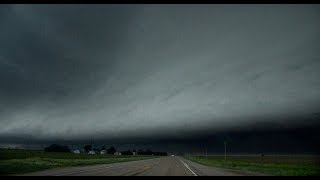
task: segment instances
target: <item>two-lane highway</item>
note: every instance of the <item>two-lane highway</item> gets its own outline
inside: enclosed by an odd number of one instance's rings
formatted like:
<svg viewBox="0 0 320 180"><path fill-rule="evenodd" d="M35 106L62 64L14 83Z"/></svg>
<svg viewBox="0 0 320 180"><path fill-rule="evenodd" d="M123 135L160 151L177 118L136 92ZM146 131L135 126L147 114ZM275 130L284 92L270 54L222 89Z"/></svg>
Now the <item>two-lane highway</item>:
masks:
<svg viewBox="0 0 320 180"><path fill-rule="evenodd" d="M157 158L146 160L128 162L111 164L99 165L76 167L62 168L43 171L25 174L23 175L30 176L212 176L216 175L221 176L230 176L253 175L261 175L261 174L249 172L229 170L218 168L204 166L187 160L180 157L163 157L161 158Z"/></svg>

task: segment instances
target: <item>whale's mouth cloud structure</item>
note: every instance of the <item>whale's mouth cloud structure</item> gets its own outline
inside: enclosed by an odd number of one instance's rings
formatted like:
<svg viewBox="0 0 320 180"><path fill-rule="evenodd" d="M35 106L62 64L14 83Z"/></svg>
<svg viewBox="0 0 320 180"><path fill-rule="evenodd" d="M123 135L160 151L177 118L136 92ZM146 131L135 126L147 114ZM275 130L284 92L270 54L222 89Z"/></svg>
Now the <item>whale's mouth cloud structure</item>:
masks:
<svg viewBox="0 0 320 180"><path fill-rule="evenodd" d="M179 138L194 137L202 133L220 132L255 127L263 128L266 123L273 128L286 128L302 126L314 126L319 124L320 100L320 5L98 5L2 5L0 11L0 139L27 137L38 140L67 139L81 140L90 137L105 139L146 138Z"/></svg>

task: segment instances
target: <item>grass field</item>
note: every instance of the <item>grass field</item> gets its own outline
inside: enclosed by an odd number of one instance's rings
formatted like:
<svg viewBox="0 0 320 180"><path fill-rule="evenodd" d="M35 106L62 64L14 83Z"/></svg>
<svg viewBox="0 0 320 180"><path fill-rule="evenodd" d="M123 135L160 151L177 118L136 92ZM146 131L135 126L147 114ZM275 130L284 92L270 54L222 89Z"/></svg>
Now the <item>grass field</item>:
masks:
<svg viewBox="0 0 320 180"><path fill-rule="evenodd" d="M262 159L262 157L258 155L246 156L235 155L233 156L228 156L226 161L224 160L224 156L207 156L209 157L201 156L186 156L185 158L204 165L234 169L240 169L252 171L260 172L272 175L283 176L320 176L320 161L319 156L304 155L265 155Z"/></svg>
<svg viewBox="0 0 320 180"><path fill-rule="evenodd" d="M147 159L154 158L151 156L124 156L102 155L89 155L83 154L61 153L51 153L42 151L22 150L10 150L0 149L0 175L6 175L24 173L38 171L53 168L73 166L77 166L99 164L106 164L131 161Z"/></svg>

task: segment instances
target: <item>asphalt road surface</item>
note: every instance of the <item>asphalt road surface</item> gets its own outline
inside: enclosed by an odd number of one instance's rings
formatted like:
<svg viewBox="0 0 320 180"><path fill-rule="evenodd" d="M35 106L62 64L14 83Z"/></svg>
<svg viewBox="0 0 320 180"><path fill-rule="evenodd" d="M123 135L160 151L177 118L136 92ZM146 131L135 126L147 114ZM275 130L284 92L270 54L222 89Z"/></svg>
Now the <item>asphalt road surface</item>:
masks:
<svg viewBox="0 0 320 180"><path fill-rule="evenodd" d="M198 164L182 158L183 157L173 157L164 157L145 160L111 164L76 167L53 169L37 172L25 174L23 175L30 176L241 176L260 175L264 175L258 173L242 171L230 170L219 168L209 167Z"/></svg>

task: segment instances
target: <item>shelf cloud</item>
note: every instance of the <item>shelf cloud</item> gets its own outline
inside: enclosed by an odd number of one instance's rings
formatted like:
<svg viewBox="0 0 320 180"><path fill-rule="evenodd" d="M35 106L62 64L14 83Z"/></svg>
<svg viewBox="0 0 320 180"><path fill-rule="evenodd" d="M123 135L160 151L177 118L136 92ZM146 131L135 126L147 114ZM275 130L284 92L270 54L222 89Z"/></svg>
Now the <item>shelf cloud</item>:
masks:
<svg viewBox="0 0 320 180"><path fill-rule="evenodd" d="M35 139L85 139L90 137L115 139L164 137L181 138L197 135L206 132L218 132L271 123L281 127L288 127L299 124L312 126L320 121L315 114L320 113L320 22L320 6L316 5L98 5L2 5L0 11L0 137L22 137L29 136Z"/></svg>

